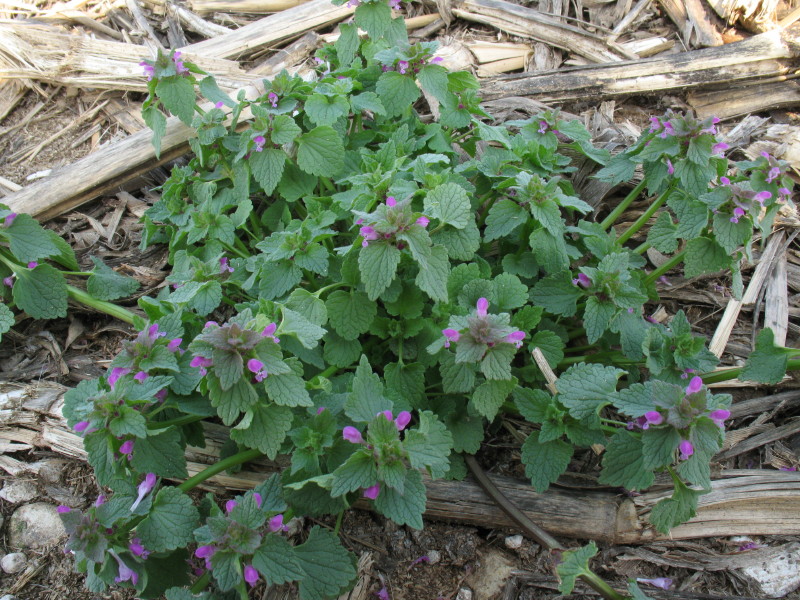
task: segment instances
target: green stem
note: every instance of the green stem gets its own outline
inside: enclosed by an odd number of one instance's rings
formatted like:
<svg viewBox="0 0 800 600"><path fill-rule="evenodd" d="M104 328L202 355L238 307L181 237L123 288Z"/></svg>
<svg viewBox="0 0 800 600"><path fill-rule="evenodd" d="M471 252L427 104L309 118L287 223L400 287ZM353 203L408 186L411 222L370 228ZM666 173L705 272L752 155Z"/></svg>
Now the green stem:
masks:
<svg viewBox="0 0 800 600"><path fill-rule="evenodd" d="M90 276L94 274L90 272L74 271L62 271L62 274L66 275L75 276Z"/></svg>
<svg viewBox="0 0 800 600"><path fill-rule="evenodd" d="M646 186L646 181L644 180L639 183L601 223L601 227L607 229L611 227L621 215L630 205L644 190Z"/></svg>
<svg viewBox="0 0 800 600"><path fill-rule="evenodd" d="M186 492L194 488L215 475L240 464L256 459L263 455L258 449L249 449L223 459L191 477L178 486L181 491Z"/></svg>
<svg viewBox="0 0 800 600"><path fill-rule="evenodd" d="M238 593L241 600L248 600L249 596L247 590L246 583L242 580L236 587Z"/></svg>
<svg viewBox="0 0 800 600"><path fill-rule="evenodd" d="M628 239L641 229L664 203L672 188L670 188L661 194L656 200L652 202L649 208L624 232L620 236L617 241L621 247Z"/></svg>
<svg viewBox="0 0 800 600"><path fill-rule="evenodd" d="M652 283L667 272L682 262L687 251L683 250L676 254L668 261L651 273L643 280L648 284Z"/></svg>
<svg viewBox="0 0 800 600"><path fill-rule="evenodd" d="M341 287L351 287L351 285L347 283L343 282L336 282L326 286L325 286L315 291L315 292L312 294L318 298L323 293L327 291Z"/></svg>
<svg viewBox="0 0 800 600"><path fill-rule="evenodd" d="M211 578L211 571L206 571L199 579L195 581L190 590L192 594L198 594L207 587L210 582Z"/></svg>
<svg viewBox="0 0 800 600"><path fill-rule="evenodd" d="M334 534L338 536L338 535L340 531L343 520L343 518L345 511L343 510L338 513L334 529Z"/></svg>
<svg viewBox="0 0 800 600"><path fill-rule="evenodd" d="M651 246L648 242L644 242L641 244L633 250L634 252L635 253L640 255L645 253Z"/></svg>
<svg viewBox="0 0 800 600"><path fill-rule="evenodd" d="M187 415L175 418L170 420L163 421L147 422L147 429L164 429L174 425L177 426L188 424L202 420L207 417L198 415ZM152 416L157 413L154 411L153 413L147 416Z"/></svg>
<svg viewBox="0 0 800 600"><path fill-rule="evenodd" d="M708 384L726 381L737 378L745 367L736 367L717 371L701 376L705 384ZM800 359L794 358L796 359L789 359L787 365L787 371L800 370Z"/></svg>
<svg viewBox="0 0 800 600"><path fill-rule="evenodd" d="M132 325L135 317L134 313L124 308L109 302L98 300L83 290L67 284L67 290L70 297L74 300L84 305L109 315Z"/></svg>
<svg viewBox="0 0 800 600"><path fill-rule="evenodd" d="M609 586L605 581L592 571L584 571L579 577L590 587L599 593L600 595L608 600L624 600L628 597L619 593Z"/></svg>

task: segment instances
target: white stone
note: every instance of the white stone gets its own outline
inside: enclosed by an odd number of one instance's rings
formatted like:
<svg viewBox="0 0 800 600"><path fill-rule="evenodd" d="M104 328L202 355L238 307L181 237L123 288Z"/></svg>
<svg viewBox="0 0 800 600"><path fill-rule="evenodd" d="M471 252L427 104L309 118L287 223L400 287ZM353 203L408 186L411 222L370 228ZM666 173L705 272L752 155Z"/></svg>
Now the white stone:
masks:
<svg viewBox="0 0 800 600"><path fill-rule="evenodd" d="M25 568L27 561L26 557L23 553L17 552L15 553L7 554L0 561L0 568L6 573L10 574L20 572Z"/></svg>
<svg viewBox="0 0 800 600"><path fill-rule="evenodd" d="M11 515L9 523L9 545L13 548L41 548L52 545L60 541L67 533L54 505L42 502L38 502L21 506Z"/></svg>
<svg viewBox="0 0 800 600"><path fill-rule="evenodd" d="M9 594L3 595L5 596L0 597L0 600L18 600L17 597L13 596Z"/></svg>
<svg viewBox="0 0 800 600"><path fill-rule="evenodd" d="M37 487L33 482L22 480L11 480L6 482L0 493L0 498L10 503L15 504L29 501L38 495Z"/></svg>
<svg viewBox="0 0 800 600"><path fill-rule="evenodd" d="M743 568L742 572L755 580L759 585L763 595L773 598L781 598L800 587L800 544L790 544L781 552L767 561L762 562Z"/></svg>
<svg viewBox="0 0 800 600"><path fill-rule="evenodd" d="M456 600L472 600L473 596L473 592L467 587L463 587L458 590Z"/></svg>
<svg viewBox="0 0 800 600"><path fill-rule="evenodd" d="M517 549L521 548L524 539L522 535L518 534L517 535L507 536L504 541L505 546L510 549Z"/></svg>
<svg viewBox="0 0 800 600"><path fill-rule="evenodd" d="M441 559L441 555L439 551L435 550L430 550L425 553L429 560L428 561L429 564L437 564Z"/></svg>

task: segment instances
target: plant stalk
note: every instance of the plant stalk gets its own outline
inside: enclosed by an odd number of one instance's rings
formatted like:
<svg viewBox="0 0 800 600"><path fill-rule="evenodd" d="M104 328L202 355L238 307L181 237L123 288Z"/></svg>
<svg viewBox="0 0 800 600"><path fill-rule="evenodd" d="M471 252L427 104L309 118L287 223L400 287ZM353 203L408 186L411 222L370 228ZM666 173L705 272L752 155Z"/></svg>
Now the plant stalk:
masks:
<svg viewBox="0 0 800 600"><path fill-rule="evenodd" d="M196 487L213 476L230 468L258 458L263 455L258 449L249 449L223 459L191 477L178 486L181 491L186 492Z"/></svg>
<svg viewBox="0 0 800 600"><path fill-rule="evenodd" d="M647 276L644 281L649 284L655 282L660 277L673 268L682 262L686 254L686 250L682 250L676 254L668 261L659 267Z"/></svg>
<svg viewBox="0 0 800 600"><path fill-rule="evenodd" d="M67 284L67 290L70 298L84 305L109 315L132 325L134 322L135 314L127 309L107 301L98 300L83 290Z"/></svg>
<svg viewBox="0 0 800 600"><path fill-rule="evenodd" d="M606 230L609 229L631 204L644 190L646 186L646 180L644 180L636 186L629 193L620 203L601 223L601 227Z"/></svg>
<svg viewBox="0 0 800 600"><path fill-rule="evenodd" d="M617 241L621 245L622 245L643 227L655 213L664 203L671 188L659 195L659 197L651 203L650 207L624 232L620 236Z"/></svg>
<svg viewBox="0 0 800 600"><path fill-rule="evenodd" d="M205 416L195 415L187 415L164 421L147 422L147 429L164 429L174 425L179 426L188 424L202 420L206 418Z"/></svg>
<svg viewBox="0 0 800 600"><path fill-rule="evenodd" d="M744 367L735 367L733 368L717 371L701 376L705 384L717 383L737 378L741 373ZM789 359L787 365L787 371L800 370L800 359L797 358L793 359Z"/></svg>

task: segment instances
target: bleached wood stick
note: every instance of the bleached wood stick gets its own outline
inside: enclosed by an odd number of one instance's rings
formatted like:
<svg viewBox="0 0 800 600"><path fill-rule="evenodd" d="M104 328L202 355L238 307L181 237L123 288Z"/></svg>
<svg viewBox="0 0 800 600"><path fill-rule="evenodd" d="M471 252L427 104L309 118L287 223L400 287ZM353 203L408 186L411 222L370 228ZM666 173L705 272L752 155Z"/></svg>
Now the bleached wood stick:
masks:
<svg viewBox="0 0 800 600"><path fill-rule="evenodd" d="M190 0L189 4L192 10L199 13L227 12L230 13L276 13L291 8L295 7L308 1L309 0Z"/></svg>

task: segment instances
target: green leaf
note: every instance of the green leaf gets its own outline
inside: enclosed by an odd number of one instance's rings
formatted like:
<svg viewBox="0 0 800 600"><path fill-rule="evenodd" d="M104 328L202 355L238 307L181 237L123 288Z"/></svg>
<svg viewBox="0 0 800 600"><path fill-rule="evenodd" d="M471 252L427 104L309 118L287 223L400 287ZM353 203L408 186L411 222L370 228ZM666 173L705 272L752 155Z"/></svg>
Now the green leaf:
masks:
<svg viewBox="0 0 800 600"><path fill-rule="evenodd" d="M341 290L337 290L330 294L325 303L330 324L339 336L346 340L355 340L361 334L368 330L377 313L377 304L363 292L357 291L346 292Z"/></svg>
<svg viewBox="0 0 800 600"><path fill-rule="evenodd" d="M276 144L283 145L291 143L301 134L302 130L291 116L287 115L274 115L272 123L272 127L270 133L271 141Z"/></svg>
<svg viewBox="0 0 800 600"><path fill-rule="evenodd" d="M21 268L17 273L17 278L12 289L13 298L18 307L32 317L38 319L49 319L66 317L67 311L67 292L66 283L62 274L56 269L50 265L42 264L31 270Z"/></svg>
<svg viewBox="0 0 800 600"><path fill-rule="evenodd" d="M102 260L96 257L91 257L95 266L87 282L87 290L91 295L100 300L110 301L130 296L139 288L139 282L133 278L124 276L119 274L111 268L105 265Z"/></svg>
<svg viewBox="0 0 800 600"><path fill-rule="evenodd" d="M353 340L346 340L334 332L329 332L326 336L323 351L324 360L331 365L341 368L347 367L357 361L362 352L362 348L361 344L357 339Z"/></svg>
<svg viewBox="0 0 800 600"><path fill-rule="evenodd" d="M613 402L616 398L616 389L617 381L625 372L610 366L605 366L597 364L581 363L572 366L559 377L557 384L559 401L568 408L571 415L579 420L597 413L602 407Z"/></svg>
<svg viewBox="0 0 800 600"><path fill-rule="evenodd" d="M427 294L432 300L440 302L448 302L447 283L450 270L450 266L447 251L443 246L436 245L431 248L431 254L426 268L421 267L415 281L418 287Z"/></svg>
<svg viewBox="0 0 800 600"><path fill-rule="evenodd" d="M249 448L257 449L266 455L271 460L275 458L292 424L292 412L285 406L259 404L248 410L240 423L230 431L231 439Z"/></svg>
<svg viewBox="0 0 800 600"><path fill-rule="evenodd" d="M605 484L624 487L629 490L647 489L654 481L654 475L652 471L644 468L643 443L641 439L635 435L626 431L618 431L611 439L603 456L603 468L600 475L599 481Z"/></svg>
<svg viewBox="0 0 800 600"><path fill-rule="evenodd" d="M114 417L109 423L109 430L114 436L119 437L127 435L133 435L137 437L143 438L147 436L147 421L143 415L132 407L122 405L117 411L118 416Z"/></svg>
<svg viewBox="0 0 800 600"><path fill-rule="evenodd" d="M663 499L654 506L650 514L650 521L660 533L667 534L671 528L683 523L695 516L699 496L706 492L693 490L684 485L680 480L674 480L675 486L672 497Z"/></svg>
<svg viewBox="0 0 800 600"><path fill-rule="evenodd" d="M364 92L353 96L350 98L352 107L355 112L370 111L379 115L386 115L386 109L376 93L372 92Z"/></svg>
<svg viewBox="0 0 800 600"><path fill-rule="evenodd" d="M173 477L184 478L188 477L180 431L172 427L165 430L161 430L160 433L136 440L131 461L133 468L142 473L152 472L161 477Z"/></svg>
<svg viewBox="0 0 800 600"><path fill-rule="evenodd" d="M283 150L272 148L265 148L260 151L255 151L251 152L248 161L252 173L257 182L261 185L265 194L271 195L281 179L283 172L287 156Z"/></svg>
<svg viewBox="0 0 800 600"><path fill-rule="evenodd" d="M411 467L417 469L427 468L433 478L442 478L449 469L449 462L448 458L453 442L453 437L444 424L438 420L434 413L429 411L419 412L419 427L407 431L403 442L403 446L407 453Z"/></svg>
<svg viewBox="0 0 800 600"><path fill-rule="evenodd" d="M678 246L678 241L676 233L677 229L668 211L662 211L648 233L647 242L660 252L670 254L676 251Z"/></svg>
<svg viewBox="0 0 800 600"><path fill-rule="evenodd" d="M775 384L780 382L786 374L788 363L788 355L784 349L774 344L774 332L769 328L764 328L757 336L755 349L748 358L742 371L739 376L740 381L754 381L767 384Z"/></svg>
<svg viewBox="0 0 800 600"><path fill-rule="evenodd" d="M387 386L387 394L397 409L409 409L415 406L419 406L425 397L425 367L419 363L402 364L398 363L391 363L384 367L384 376Z"/></svg>
<svg viewBox="0 0 800 600"><path fill-rule="evenodd" d="M317 125L332 125L339 119L349 113L350 107L349 103L345 97L339 95L331 96L327 96L317 93L311 95L306 101L304 107L309 119Z"/></svg>
<svg viewBox="0 0 800 600"><path fill-rule="evenodd" d="M179 75L159 79L156 85L156 94L159 98L161 102L171 113L175 115L185 124L191 126L195 107L195 96L194 85L190 79Z"/></svg>
<svg viewBox="0 0 800 600"><path fill-rule="evenodd" d="M459 363L455 362L455 355L451 352L446 352L441 355L440 362L440 374L442 378L443 389L445 393L465 393L473 390L475 383L475 375L473 366L466 363Z"/></svg>
<svg viewBox="0 0 800 600"><path fill-rule="evenodd" d="M390 25L392 17L390 9L388 5L379 1L377 2L364 2L358 5L355 11L354 19L357 26L367 32L370 38L374 40L382 38L385 32Z"/></svg>
<svg viewBox="0 0 800 600"><path fill-rule="evenodd" d="M607 330L616 310L616 306L612 302L606 301L601 301L595 296L591 296L587 299L584 317L584 325L589 343L594 344L603 334Z"/></svg>
<svg viewBox="0 0 800 600"><path fill-rule="evenodd" d="M193 532L199 522L199 514L189 497L176 487L164 487L159 490L148 516L136 527L136 531L144 546L150 550L157 552L166 551L185 546L193 541Z"/></svg>
<svg viewBox="0 0 800 600"><path fill-rule="evenodd" d="M210 75L203 78L199 83L199 89L201 94L208 100L215 103L221 102L226 106L230 108L235 108L237 103L219 88L214 77Z"/></svg>
<svg viewBox="0 0 800 600"><path fill-rule="evenodd" d="M342 547L337 537L333 532L314 526L311 530L305 543L294 548L294 552L304 576L300 583L300 600L325 600L340 593L350 585L356 574L353 557Z"/></svg>
<svg viewBox="0 0 800 600"><path fill-rule="evenodd" d="M227 591L231 590L242 581L241 567L239 561L239 554L226 550L215 552L211 558L211 562L213 575L221 591Z"/></svg>
<svg viewBox="0 0 800 600"><path fill-rule="evenodd" d="M281 324L281 334L287 334L294 335L305 348L312 349L318 345L318 342L326 332L325 329L307 319L305 316L291 309L284 307L282 312L283 316L283 320Z"/></svg>
<svg viewBox="0 0 800 600"><path fill-rule="evenodd" d="M570 461L574 450L571 444L558 439L549 441L543 443L539 441L540 432L534 430L526 440L521 449L521 458L524 465L526 476L530 478L532 485L537 492L541 493L547 490L550 484L555 482L561 474L565 472Z"/></svg>
<svg viewBox="0 0 800 600"><path fill-rule="evenodd" d="M438 65L430 64L422 67L417 74L417 80L421 85L424 90L443 103L448 94L448 74L446 69Z"/></svg>
<svg viewBox="0 0 800 600"><path fill-rule="evenodd" d="M557 315L568 316L574 315L577 310L577 300L584 296L581 291L572 281L571 275L567 270L544 277L539 280L532 289L531 298L535 305L541 306L547 311Z"/></svg>
<svg viewBox="0 0 800 600"><path fill-rule="evenodd" d="M15 323L15 318L12 311L4 304L0 302L0 339L2 339L2 334L8 332Z"/></svg>
<svg viewBox="0 0 800 600"><path fill-rule="evenodd" d="M655 469L673 464L674 452L681 440L680 434L672 426L667 427L652 427L642 432L642 437L643 467L646 469Z"/></svg>
<svg viewBox="0 0 800 600"><path fill-rule="evenodd" d="M374 374L367 358L362 355L352 383L352 391L345 403L345 414L355 422L371 422L380 411L392 410L393 406L390 400L386 399L383 395L384 388L379 376Z"/></svg>
<svg viewBox="0 0 800 600"><path fill-rule="evenodd" d="M412 469L407 471L402 494L389 486L381 486L380 493L374 502L376 510L399 525L407 525L415 529L423 529L422 515L425 509L426 501L426 493L420 472Z"/></svg>
<svg viewBox="0 0 800 600"><path fill-rule="evenodd" d="M508 199L501 199L493 204L488 213L486 220L486 227L484 231L484 241L490 241L503 237L511 233L521 225L525 223L529 217L527 211L517 203Z"/></svg>
<svg viewBox="0 0 800 600"><path fill-rule="evenodd" d="M19 261L25 264L51 256L60 254L60 250L43 227L28 214L18 214L13 220L10 226L5 228L0 228L0 236L4 236L8 239L11 252Z"/></svg>
<svg viewBox="0 0 800 600"><path fill-rule="evenodd" d="M343 169L345 152L342 138L331 126L319 126L309 132L297 137L297 163L302 170L310 174L326 177L333 177Z"/></svg>
<svg viewBox="0 0 800 600"><path fill-rule="evenodd" d="M401 258L401 252L394 245L380 241L376 241L361 249L358 261L360 273L370 300L376 299L391 283L395 278L397 267Z"/></svg>
<svg viewBox="0 0 800 600"><path fill-rule="evenodd" d="M300 406L309 407L314 405L305 386L305 383L301 377L293 373L287 373L285 374L268 376L264 383L269 398L278 405L292 407Z"/></svg>
<svg viewBox="0 0 800 600"><path fill-rule="evenodd" d="M738 223L731 222L728 214L720 212L713 216L713 230L715 239L728 254L733 254L736 250L750 240L752 236L752 224L749 219L745 218L739 219Z"/></svg>
<svg viewBox="0 0 800 600"><path fill-rule="evenodd" d="M731 255L715 241L705 237L698 237L689 241L686 247L686 255L684 261L685 265L684 269L686 277L691 278L706 273L713 273L730 267L731 261Z"/></svg>
<svg viewBox="0 0 800 600"><path fill-rule="evenodd" d="M519 279L516 275L502 273L494 278L493 282L494 290L494 294L493 303L497 306L500 311L506 311L524 306L527 302L528 298L528 288Z"/></svg>
<svg viewBox="0 0 800 600"><path fill-rule="evenodd" d="M406 110L410 108L420 95L420 91L413 78L407 75L403 75L396 71L389 71L384 73L379 77L376 88L377 93L381 102L384 106L386 110L386 117L392 117L402 115ZM381 2L373 4L383 4Z"/></svg>
<svg viewBox="0 0 800 600"><path fill-rule="evenodd" d="M334 44L341 67L349 67L352 63L355 57L360 44L357 26L352 24L340 24L340 35Z"/></svg>
<svg viewBox="0 0 800 600"><path fill-rule="evenodd" d="M426 215L437 219L458 229L464 229L472 215L470 202L465 189L454 183L444 183L431 190L424 199L424 211Z"/></svg>
<svg viewBox="0 0 800 600"><path fill-rule="evenodd" d="M331 489L331 496L336 497L341 496L350 492L369 487L375 484L378 474L376 467L375 460L371 453L365 450L359 450L354 453L342 464L333 472L333 483Z"/></svg>
<svg viewBox="0 0 800 600"><path fill-rule="evenodd" d="M480 246L480 233L473 219L469 219L464 229L457 229L450 226L446 226L431 236L432 241L436 244L442 246L446 249L448 256L452 259L468 261L472 259Z"/></svg>
<svg viewBox="0 0 800 600"><path fill-rule="evenodd" d="M481 371L488 380L507 380L511 379L511 364L516 353L516 348L511 344L500 344L488 349L480 365Z"/></svg>
<svg viewBox="0 0 800 600"><path fill-rule="evenodd" d="M305 573L292 547L286 539L276 534L266 535L263 542L253 555L252 564L265 578L271 586L303 579Z"/></svg>
<svg viewBox="0 0 800 600"><path fill-rule="evenodd" d="M558 588L561 593L565 595L571 594L574 588L575 580L581 575L590 573L589 560L597 554L598 550L596 544L592 541L587 545L577 549L563 552L561 557L561 561L557 567L557 573L561 581Z"/></svg>
<svg viewBox="0 0 800 600"><path fill-rule="evenodd" d="M157 158L160 158L161 140L166 133L167 119L165 115L154 104L142 109L142 117L146 124L153 132L151 140Z"/></svg>
<svg viewBox="0 0 800 600"><path fill-rule="evenodd" d="M548 363L554 370L564 357L564 352L565 344L555 332L545 330L536 332L532 338L529 347L534 348L539 348L547 360Z"/></svg>
<svg viewBox="0 0 800 600"><path fill-rule="evenodd" d="M533 423L543 423L548 417L548 411L554 402L552 396L543 390L519 387L514 390L514 398L515 404L521 415L527 420Z"/></svg>
<svg viewBox="0 0 800 600"><path fill-rule="evenodd" d="M510 380L490 380L485 382L478 387L473 394L471 402L476 411L490 421L494 419L498 411L508 396L514 389L517 383L517 379L513 378Z"/></svg>

